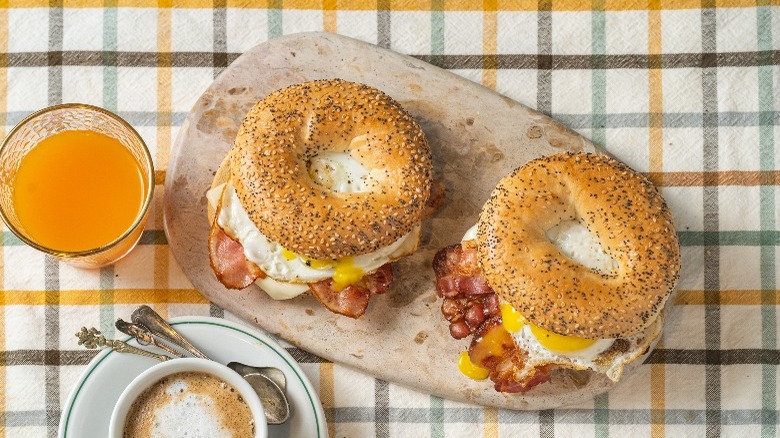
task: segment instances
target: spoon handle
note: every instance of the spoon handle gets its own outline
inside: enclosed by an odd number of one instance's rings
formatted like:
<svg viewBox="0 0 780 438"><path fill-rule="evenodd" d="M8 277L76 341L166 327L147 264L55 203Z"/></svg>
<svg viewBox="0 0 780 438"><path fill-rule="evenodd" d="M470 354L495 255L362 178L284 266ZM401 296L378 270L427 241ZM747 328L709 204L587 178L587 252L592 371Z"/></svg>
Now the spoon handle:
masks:
<svg viewBox="0 0 780 438"><path fill-rule="evenodd" d="M182 348L197 357L205 359L211 359L203 353L183 337L175 330L158 314L149 306L143 305L134 311L131 316L131 320L135 323L140 325L146 328L155 335Z"/></svg>
<svg viewBox="0 0 780 438"><path fill-rule="evenodd" d="M147 357L161 361L167 361L171 359L170 357L162 354L158 354L154 353L129 345L123 341L115 340L106 340L106 345L110 347L116 351L122 353L130 353L139 355Z"/></svg>
<svg viewBox="0 0 780 438"><path fill-rule="evenodd" d="M87 348L92 349L100 347L108 347L120 353L130 353L143 356L161 361L166 361L172 359L166 355L153 353L130 345L122 341L117 340L107 339L96 329L93 327L88 330L86 327L82 327L81 331L75 334L79 340L77 344L83 345Z"/></svg>
<svg viewBox="0 0 780 438"><path fill-rule="evenodd" d="M138 324L130 323L125 321L120 318L115 323L115 327L120 331L136 339L139 344L144 346L149 345L153 345L180 359L186 356L184 354L164 343L159 341L153 337L151 333L142 326Z"/></svg>

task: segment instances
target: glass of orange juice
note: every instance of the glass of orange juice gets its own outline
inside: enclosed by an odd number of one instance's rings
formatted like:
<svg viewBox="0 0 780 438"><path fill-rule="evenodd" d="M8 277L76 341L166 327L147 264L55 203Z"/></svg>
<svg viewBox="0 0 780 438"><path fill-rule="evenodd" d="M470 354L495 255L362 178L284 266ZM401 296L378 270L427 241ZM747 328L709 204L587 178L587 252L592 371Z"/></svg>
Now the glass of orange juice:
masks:
<svg viewBox="0 0 780 438"><path fill-rule="evenodd" d="M114 263L132 250L140 238L148 214L154 187L154 172L152 158L142 138L126 121L105 109L85 104L62 104L43 109L27 117L12 129L0 146L0 214L7 227L22 241L37 249L74 265L94 268Z"/></svg>

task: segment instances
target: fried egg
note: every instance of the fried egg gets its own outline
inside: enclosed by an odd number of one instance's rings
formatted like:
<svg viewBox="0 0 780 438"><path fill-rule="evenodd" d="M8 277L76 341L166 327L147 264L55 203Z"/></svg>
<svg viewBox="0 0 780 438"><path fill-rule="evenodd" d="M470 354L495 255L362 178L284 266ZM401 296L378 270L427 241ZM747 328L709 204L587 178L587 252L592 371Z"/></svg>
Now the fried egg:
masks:
<svg viewBox="0 0 780 438"><path fill-rule="evenodd" d="M528 322L507 303L501 303L503 326L511 334L516 346L528 354L525 365L521 373L531 371L534 367L553 364L577 370L591 370L604 374L614 382L619 380L626 365L645 353L651 343L659 336L662 317L645 330L630 337L617 339L586 339L560 335ZM515 312L520 320L504 316ZM513 331L508 329L518 329Z"/></svg>
<svg viewBox="0 0 780 438"><path fill-rule="evenodd" d="M577 370L592 370L606 375L615 382L621 377L624 366L645 353L647 349L660 333L662 317L658 318L650 327L632 337L617 339L586 339L561 335L532 324L508 303L502 302L500 306L503 328L510 333L516 346L527 353L526 365L519 372L521 376L539 366L554 364ZM610 272L617 268L617 263L604 251L596 238L582 225L576 221L566 221L548 230L547 235L551 242L566 256L590 269L604 273ZM486 378L486 374L474 369L475 365L461 357L459 361L459 369L466 375L472 378ZM476 239L476 224L465 233L463 241Z"/></svg>
<svg viewBox="0 0 780 438"><path fill-rule="evenodd" d="M565 221L547 230L546 234L549 240L566 256L590 269L603 273L610 273L618 268L618 263L607 254L606 254L596 238L590 233L586 227L576 220Z"/></svg>
<svg viewBox="0 0 780 438"><path fill-rule="evenodd" d="M290 299L308 290L307 284L331 278L337 291L358 281L365 275L372 272L384 265L414 252L419 243L422 228L419 224L408 233L389 245L370 253L334 260L323 260L311 259L290 251L260 232L243 207L232 184L228 182L213 188L206 195L213 208L222 201L217 221L227 234L242 244L246 258L260 267L267 276L255 282L274 299ZM350 193L362 191L371 177L368 170L348 154L329 152L318 155L311 160L309 174L315 182L337 192Z"/></svg>

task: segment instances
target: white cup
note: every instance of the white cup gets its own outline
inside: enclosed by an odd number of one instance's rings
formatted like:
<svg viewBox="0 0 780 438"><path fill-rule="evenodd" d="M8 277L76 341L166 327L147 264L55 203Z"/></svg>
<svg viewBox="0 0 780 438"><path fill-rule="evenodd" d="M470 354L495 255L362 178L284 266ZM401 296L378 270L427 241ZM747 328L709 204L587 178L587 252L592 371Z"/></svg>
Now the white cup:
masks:
<svg viewBox="0 0 780 438"><path fill-rule="evenodd" d="M255 424L255 438L267 438L267 425L263 408L259 397L248 382L237 373L226 366L210 360L194 358L183 358L163 362L148 369L135 378L125 389L120 396L115 406L110 420L109 433L109 438L122 438L127 415L134 401L147 389L166 376L182 372L202 372L215 376L233 386L243 398L249 407L253 416Z"/></svg>

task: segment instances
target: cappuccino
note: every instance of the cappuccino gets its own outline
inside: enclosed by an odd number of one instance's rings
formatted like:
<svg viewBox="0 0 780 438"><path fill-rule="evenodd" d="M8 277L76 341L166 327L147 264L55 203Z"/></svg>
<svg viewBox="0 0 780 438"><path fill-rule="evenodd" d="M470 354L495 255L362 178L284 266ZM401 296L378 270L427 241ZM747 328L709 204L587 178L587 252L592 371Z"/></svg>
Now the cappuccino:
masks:
<svg viewBox="0 0 780 438"><path fill-rule="evenodd" d="M255 432L254 422L251 410L239 393L232 385L213 375L201 372L181 372L163 378L149 387L134 401L126 418L123 435L126 438L150 437L157 438L192 437L227 438L232 437L249 438L254 436Z"/></svg>

